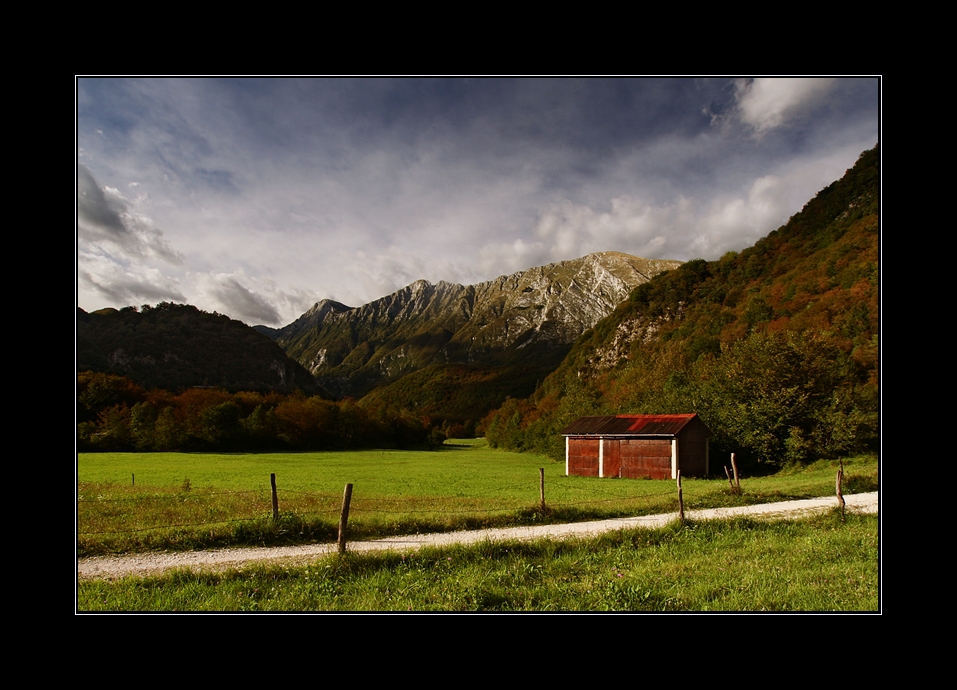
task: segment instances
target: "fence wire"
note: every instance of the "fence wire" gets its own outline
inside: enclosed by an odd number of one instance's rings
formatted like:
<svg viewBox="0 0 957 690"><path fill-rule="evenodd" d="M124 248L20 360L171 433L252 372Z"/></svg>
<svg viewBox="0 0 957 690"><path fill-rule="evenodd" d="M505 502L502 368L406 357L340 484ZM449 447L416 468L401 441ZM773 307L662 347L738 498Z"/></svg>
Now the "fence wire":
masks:
<svg viewBox="0 0 957 690"><path fill-rule="evenodd" d="M132 505L165 503L167 507L185 506L189 508L228 511L243 508L258 512L254 516L171 522L159 525L80 531L77 536L91 536L109 534L126 534L180 528L194 528L262 520L272 518L271 496L269 490L201 491L171 488L168 493L121 497L85 497L85 492L102 494L102 487L78 487L77 508L78 524L100 522L118 518L128 521L145 518L134 509L126 516L110 514L90 514L90 510L99 505L118 504ZM538 486L533 490L526 483L516 483L487 490L454 496L430 497L353 497L349 513L368 517L404 515L411 518L423 516L490 515L538 508ZM667 496L677 497L677 489L673 486L652 493L624 496L619 493L602 490L611 487L568 484L546 490L546 509L594 508L616 504L623 508L653 502ZM300 518L336 516L340 513L341 495L294 488L283 488L278 492L282 516ZM256 506L218 505L205 500L247 496L257 496ZM489 505L487 498L493 494L519 490L529 488L527 499L507 498ZM282 497L290 495L296 497L291 501ZM684 488L685 497L690 493Z"/></svg>

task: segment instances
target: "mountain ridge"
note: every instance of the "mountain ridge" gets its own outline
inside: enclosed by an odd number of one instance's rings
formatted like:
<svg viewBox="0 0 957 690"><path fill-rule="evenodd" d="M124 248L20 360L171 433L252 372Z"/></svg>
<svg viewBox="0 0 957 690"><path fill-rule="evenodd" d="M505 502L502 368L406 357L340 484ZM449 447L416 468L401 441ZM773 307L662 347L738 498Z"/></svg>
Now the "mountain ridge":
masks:
<svg viewBox="0 0 957 690"><path fill-rule="evenodd" d="M640 258L618 252L597 252L580 258L534 267L472 285L418 280L395 292L353 309L332 300L321 300L290 325L277 330L274 338L286 352L312 373L323 386L339 395L357 397L435 363L501 367L517 361L552 363L586 330L613 310L635 287L661 272L681 265L679 261Z"/></svg>

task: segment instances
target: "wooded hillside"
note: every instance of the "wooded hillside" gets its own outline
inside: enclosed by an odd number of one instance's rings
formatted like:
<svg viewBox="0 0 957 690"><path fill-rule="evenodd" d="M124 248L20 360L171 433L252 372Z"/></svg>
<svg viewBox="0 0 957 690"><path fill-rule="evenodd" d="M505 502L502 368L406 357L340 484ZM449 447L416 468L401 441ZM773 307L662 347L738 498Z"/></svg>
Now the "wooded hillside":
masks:
<svg viewBox="0 0 957 690"><path fill-rule="evenodd" d="M139 386L177 391L196 386L219 387L232 391L249 391L290 393L297 390L329 397L303 367L289 357L269 338L243 323L220 314L210 314L191 305L166 303L150 306L105 309L90 313L77 309L77 372L92 371L129 377Z"/></svg>
<svg viewBox="0 0 957 690"><path fill-rule="evenodd" d="M713 431L712 452L737 452L746 459L778 465L876 448L879 432L879 243L880 153L877 147L865 152L841 180L826 187L783 226L741 253L730 253L716 261L694 260L637 287L623 304L580 339L562 364L529 399L511 399L486 420L488 437L493 445L563 456L563 440L557 432L580 415L697 412Z"/></svg>

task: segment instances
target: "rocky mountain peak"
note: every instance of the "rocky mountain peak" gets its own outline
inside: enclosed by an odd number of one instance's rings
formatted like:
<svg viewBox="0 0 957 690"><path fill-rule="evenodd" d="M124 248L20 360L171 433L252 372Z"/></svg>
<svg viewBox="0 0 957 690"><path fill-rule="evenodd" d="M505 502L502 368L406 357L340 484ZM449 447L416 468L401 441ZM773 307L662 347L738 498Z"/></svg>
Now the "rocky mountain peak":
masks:
<svg viewBox="0 0 957 690"><path fill-rule="evenodd" d="M358 396L369 389L435 363L458 363L474 365L510 359L510 350L522 357L567 350L582 332L612 311L634 288L656 274L679 265L677 261L649 260L616 252L603 252L533 268L469 286L441 281L437 285L421 279L393 293L355 309L325 299L280 332L278 342L324 384L340 394Z"/></svg>

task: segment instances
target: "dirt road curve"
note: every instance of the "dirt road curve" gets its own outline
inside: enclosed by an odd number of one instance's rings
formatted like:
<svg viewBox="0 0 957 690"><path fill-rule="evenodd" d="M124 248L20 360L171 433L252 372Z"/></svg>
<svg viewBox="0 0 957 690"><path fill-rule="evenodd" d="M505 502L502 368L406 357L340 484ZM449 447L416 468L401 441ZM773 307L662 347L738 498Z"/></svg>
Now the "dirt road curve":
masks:
<svg viewBox="0 0 957 690"><path fill-rule="evenodd" d="M260 561L286 560L303 561L336 551L336 544L318 544L290 547L244 548L174 553L152 553L110 557L80 558L77 563L77 579L112 579L132 575L141 576L157 574L173 568L207 569L239 568L248 563ZM677 517L671 513L658 515L577 523L402 536L349 543L349 551L360 552L387 550L411 550L426 546L439 546L453 544L468 544L485 541L520 540L594 536L604 532L637 527L661 527ZM698 520L748 515L768 519L797 517L826 510L836 505L835 497L829 497L741 507L689 511L685 517ZM857 512L878 513L878 492L845 496L848 509Z"/></svg>

